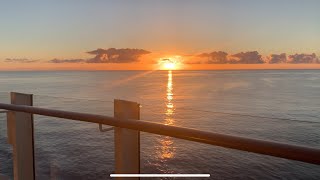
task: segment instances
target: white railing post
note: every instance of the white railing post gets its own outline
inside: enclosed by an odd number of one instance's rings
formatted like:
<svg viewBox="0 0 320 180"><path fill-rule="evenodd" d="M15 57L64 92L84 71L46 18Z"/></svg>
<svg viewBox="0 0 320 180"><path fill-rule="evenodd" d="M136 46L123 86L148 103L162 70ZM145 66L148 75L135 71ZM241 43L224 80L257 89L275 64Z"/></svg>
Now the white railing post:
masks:
<svg viewBox="0 0 320 180"><path fill-rule="evenodd" d="M115 174L140 174L140 131L123 128L115 127L114 133L115 143ZM131 119L140 120L140 105L135 102L126 101L122 100L114 100L114 117L122 119ZM125 179L140 179L138 178L122 178Z"/></svg>
<svg viewBox="0 0 320 180"><path fill-rule="evenodd" d="M34 151L34 145L33 114L21 112L16 112L12 111L7 114L8 138L8 143L12 144L13 150L13 160L14 180L21 180L19 179L28 180L35 180ZM20 105L24 105L33 106L33 96L30 94L23 94L19 93L11 92L11 104Z"/></svg>

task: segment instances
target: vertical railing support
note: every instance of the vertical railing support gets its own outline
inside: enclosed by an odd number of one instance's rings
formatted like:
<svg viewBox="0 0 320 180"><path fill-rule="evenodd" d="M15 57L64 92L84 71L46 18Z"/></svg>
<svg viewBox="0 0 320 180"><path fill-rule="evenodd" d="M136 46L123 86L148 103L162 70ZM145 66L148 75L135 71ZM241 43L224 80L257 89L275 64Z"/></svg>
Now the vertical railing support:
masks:
<svg viewBox="0 0 320 180"><path fill-rule="evenodd" d="M33 114L26 113L20 112L11 112L13 111L7 113L8 135L8 141L13 147L13 160L14 176L14 180L21 180L19 179L28 180L35 180L34 151L34 139ZM24 94L12 92L11 95L11 104L33 106L33 99L31 94Z"/></svg>
<svg viewBox="0 0 320 180"><path fill-rule="evenodd" d="M115 145L115 174L140 174L140 133L139 131L116 127L114 131ZM114 117L121 119L131 119L140 120L140 105L135 102L126 101L122 100L114 100ZM138 178L129 178L132 179L140 179ZM125 179L130 179L128 178L122 178Z"/></svg>

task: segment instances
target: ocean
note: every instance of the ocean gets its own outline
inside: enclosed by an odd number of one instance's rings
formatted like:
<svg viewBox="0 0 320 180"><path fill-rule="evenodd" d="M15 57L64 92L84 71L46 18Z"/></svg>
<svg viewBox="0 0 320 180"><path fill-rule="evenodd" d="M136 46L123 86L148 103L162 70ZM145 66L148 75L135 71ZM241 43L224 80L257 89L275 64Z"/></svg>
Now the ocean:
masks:
<svg viewBox="0 0 320 180"><path fill-rule="evenodd" d="M320 70L227 70L225 71L50 71L18 72L0 72L0 102L10 102L9 91L34 94L34 106L113 116L113 99L120 99L138 102L141 106L141 120L198 129L206 131L307 146L320 149ZM229 149L158 135L141 132L141 173L211 173L211 179L320 179L320 166L279 158ZM97 124L86 123L35 115L35 148L36 170L37 179L108 179L110 173L114 172L114 151L113 132L100 132ZM0 114L0 173L12 177L12 148L7 143L5 114Z"/></svg>

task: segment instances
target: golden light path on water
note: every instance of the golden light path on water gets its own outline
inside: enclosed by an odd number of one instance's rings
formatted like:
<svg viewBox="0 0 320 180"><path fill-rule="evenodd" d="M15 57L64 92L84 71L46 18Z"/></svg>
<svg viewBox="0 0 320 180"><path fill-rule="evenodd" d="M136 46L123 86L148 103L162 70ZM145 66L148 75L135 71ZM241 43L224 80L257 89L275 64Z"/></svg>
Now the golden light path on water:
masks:
<svg viewBox="0 0 320 180"><path fill-rule="evenodd" d="M174 112L173 97L173 89L172 72L170 69L168 72L167 90L166 95L166 99L165 120L164 124L167 125L174 125L174 121L173 116ZM166 137L161 137L160 141L161 147L160 158L163 159L170 159L174 157L175 151L175 150L173 146L173 142L171 137L165 136Z"/></svg>

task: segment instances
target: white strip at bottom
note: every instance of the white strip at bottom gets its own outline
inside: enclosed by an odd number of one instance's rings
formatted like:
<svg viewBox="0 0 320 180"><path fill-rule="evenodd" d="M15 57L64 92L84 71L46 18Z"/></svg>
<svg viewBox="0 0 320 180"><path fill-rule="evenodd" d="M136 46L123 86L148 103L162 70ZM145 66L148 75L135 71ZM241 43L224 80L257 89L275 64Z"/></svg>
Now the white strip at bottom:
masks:
<svg viewBox="0 0 320 180"><path fill-rule="evenodd" d="M110 177L210 177L210 174L110 174Z"/></svg>

